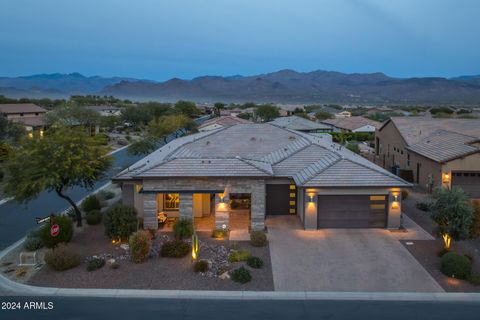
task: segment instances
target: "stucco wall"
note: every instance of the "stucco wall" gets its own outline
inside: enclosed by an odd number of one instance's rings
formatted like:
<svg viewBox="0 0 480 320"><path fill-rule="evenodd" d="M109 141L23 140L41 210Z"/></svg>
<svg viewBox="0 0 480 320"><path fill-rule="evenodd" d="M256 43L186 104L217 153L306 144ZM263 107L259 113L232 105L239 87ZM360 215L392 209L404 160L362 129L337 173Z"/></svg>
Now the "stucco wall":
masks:
<svg viewBox="0 0 480 320"><path fill-rule="evenodd" d="M382 161L382 165L386 168L390 168L395 165L399 165L403 169L413 169L412 165L408 166L407 163L407 157L408 152L406 149L406 145L400 133L393 123L394 122L390 122L380 130L376 130L376 144L379 139L379 156ZM383 159L385 159L385 163L383 165ZM395 151L394 147L395 148L400 151Z"/></svg>

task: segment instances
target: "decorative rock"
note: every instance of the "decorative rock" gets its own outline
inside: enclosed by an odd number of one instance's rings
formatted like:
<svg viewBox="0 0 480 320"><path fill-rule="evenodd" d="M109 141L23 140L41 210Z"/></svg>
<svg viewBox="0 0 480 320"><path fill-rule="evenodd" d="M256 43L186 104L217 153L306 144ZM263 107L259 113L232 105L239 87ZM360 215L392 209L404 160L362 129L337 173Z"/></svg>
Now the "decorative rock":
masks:
<svg viewBox="0 0 480 320"><path fill-rule="evenodd" d="M226 280L230 279L230 275L228 271L223 273L219 276L219 279Z"/></svg>
<svg viewBox="0 0 480 320"><path fill-rule="evenodd" d="M129 244L124 243L120 245L120 249L121 248L126 251L130 250L129 249Z"/></svg>
<svg viewBox="0 0 480 320"><path fill-rule="evenodd" d="M110 259L109 259L106 261L108 266L109 264L110 266L116 262L116 260L112 258Z"/></svg>

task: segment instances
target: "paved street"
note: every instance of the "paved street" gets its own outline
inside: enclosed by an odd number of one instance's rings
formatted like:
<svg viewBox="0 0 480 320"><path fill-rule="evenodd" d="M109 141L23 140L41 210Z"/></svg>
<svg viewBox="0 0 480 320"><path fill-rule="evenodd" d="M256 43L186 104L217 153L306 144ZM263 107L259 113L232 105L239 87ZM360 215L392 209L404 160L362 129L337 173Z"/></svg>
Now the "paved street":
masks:
<svg viewBox="0 0 480 320"><path fill-rule="evenodd" d="M478 319L480 308L480 303L458 302L408 302L386 301L347 301L261 300L175 300L149 298L145 299L131 298L77 298L9 297L8 299L0 298L1 301L10 301L21 302L22 309L25 301L47 302L53 302L53 310L0 310L0 318L12 320L17 319L87 319L91 320L100 319L196 319L232 319L260 319L264 320L271 319L279 320L290 319L385 319L393 320L398 319L434 319L438 320L447 319Z"/></svg>
<svg viewBox="0 0 480 320"><path fill-rule="evenodd" d="M398 240L396 233L381 229L327 229L308 231L302 229L299 219L293 216L270 216L267 221L269 232L269 238L275 291L339 291L362 292L442 292L443 290L430 275L403 246ZM424 237L417 232L412 233L412 237Z"/></svg>

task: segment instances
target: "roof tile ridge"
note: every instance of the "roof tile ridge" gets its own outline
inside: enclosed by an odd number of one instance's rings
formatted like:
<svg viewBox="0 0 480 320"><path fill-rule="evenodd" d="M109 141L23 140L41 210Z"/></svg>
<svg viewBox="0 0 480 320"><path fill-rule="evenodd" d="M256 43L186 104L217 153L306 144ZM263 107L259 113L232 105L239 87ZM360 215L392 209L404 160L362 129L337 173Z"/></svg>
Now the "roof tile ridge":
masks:
<svg viewBox="0 0 480 320"><path fill-rule="evenodd" d="M406 185L410 185L411 184L407 182L401 178L394 174L389 172L388 171L383 169L381 170L377 169L376 166L377 165L374 165L375 167L371 167L364 164L360 162L355 161L351 158L344 158L344 160L345 160L363 167L374 171L383 175L388 176L406 184Z"/></svg>
<svg viewBox="0 0 480 320"><path fill-rule="evenodd" d="M345 158L338 156L338 158L333 161L333 162L319 170L315 170L316 165L321 163L322 159L320 159L314 162L308 166L304 168L298 172L293 175L296 176L302 173L307 173L305 175L309 177L307 179L303 179L298 183L302 185L313 179L316 176L320 174ZM314 175L311 175L307 174L308 169L311 169L314 173Z"/></svg>
<svg viewBox="0 0 480 320"><path fill-rule="evenodd" d="M241 156L235 156L235 159L237 159L259 170L272 176L274 175L273 170L270 163L265 161L242 158ZM269 168L269 170L265 170L265 169L255 164L254 162L261 162L266 164Z"/></svg>

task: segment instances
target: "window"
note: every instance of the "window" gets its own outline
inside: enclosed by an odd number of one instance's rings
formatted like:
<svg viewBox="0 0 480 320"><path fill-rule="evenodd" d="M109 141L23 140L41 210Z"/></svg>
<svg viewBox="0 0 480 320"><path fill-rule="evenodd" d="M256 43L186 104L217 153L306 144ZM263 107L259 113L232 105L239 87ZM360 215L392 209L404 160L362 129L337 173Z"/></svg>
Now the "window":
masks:
<svg viewBox="0 0 480 320"><path fill-rule="evenodd" d="M296 189L296 185L292 184L290 186L290 190L295 190Z"/></svg>
<svg viewBox="0 0 480 320"><path fill-rule="evenodd" d="M385 209L385 204L371 204L370 207L370 209Z"/></svg>
<svg viewBox="0 0 480 320"><path fill-rule="evenodd" d="M179 209L179 194L165 194L164 197L164 210L169 211L175 211Z"/></svg>
<svg viewBox="0 0 480 320"><path fill-rule="evenodd" d="M386 197L387 196L382 195L376 196L371 195L373 196L370 196L370 201L385 201Z"/></svg>
<svg viewBox="0 0 480 320"><path fill-rule="evenodd" d="M410 155L411 154L407 153L407 167L410 167Z"/></svg>

